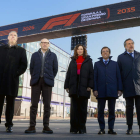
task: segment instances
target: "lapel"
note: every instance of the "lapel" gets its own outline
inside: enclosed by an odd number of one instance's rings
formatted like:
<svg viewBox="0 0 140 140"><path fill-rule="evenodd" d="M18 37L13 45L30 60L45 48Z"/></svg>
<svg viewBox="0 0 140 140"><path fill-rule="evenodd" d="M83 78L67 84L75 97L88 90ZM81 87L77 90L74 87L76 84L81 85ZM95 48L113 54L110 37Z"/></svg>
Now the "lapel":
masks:
<svg viewBox="0 0 140 140"><path fill-rule="evenodd" d="M5 45L4 49L9 49L9 46L7 45Z"/></svg>
<svg viewBox="0 0 140 140"><path fill-rule="evenodd" d="M91 56L87 56L85 60L84 60L82 64L83 64L88 61L88 60L90 57Z"/></svg>
<svg viewBox="0 0 140 140"><path fill-rule="evenodd" d="M40 59L40 63L42 60L41 55L39 51L38 52L39 57Z"/></svg>
<svg viewBox="0 0 140 140"><path fill-rule="evenodd" d="M103 66L106 66L109 65L109 64L111 60L112 56L109 57L109 63L108 61L107 65L105 65L105 63L103 61L103 57L98 58Z"/></svg>
<svg viewBox="0 0 140 140"><path fill-rule="evenodd" d="M134 61L138 58L140 54L136 51L134 51Z"/></svg>
<svg viewBox="0 0 140 140"><path fill-rule="evenodd" d="M131 57L133 56L130 56L127 52L126 50L124 53L124 55L129 56L127 57L131 58L131 59L134 63L138 57L139 57L140 53L134 50L134 58Z"/></svg>
<svg viewBox="0 0 140 140"><path fill-rule="evenodd" d="M42 60L42 58L41 53L39 48L38 53L39 56L41 62ZM45 59L51 55L51 50L49 48L49 51L46 57L45 58Z"/></svg>
<svg viewBox="0 0 140 140"><path fill-rule="evenodd" d="M126 50L124 53L124 54L127 58L133 62L135 58L133 58L132 59L132 55L131 57L127 52ZM135 53L134 52L134 57L135 57Z"/></svg>
<svg viewBox="0 0 140 140"><path fill-rule="evenodd" d="M49 57L51 54L51 50L49 48L49 51L45 58L45 59Z"/></svg>
<svg viewBox="0 0 140 140"><path fill-rule="evenodd" d="M101 58L100 61L103 66L106 66L104 62L103 63L103 58Z"/></svg>

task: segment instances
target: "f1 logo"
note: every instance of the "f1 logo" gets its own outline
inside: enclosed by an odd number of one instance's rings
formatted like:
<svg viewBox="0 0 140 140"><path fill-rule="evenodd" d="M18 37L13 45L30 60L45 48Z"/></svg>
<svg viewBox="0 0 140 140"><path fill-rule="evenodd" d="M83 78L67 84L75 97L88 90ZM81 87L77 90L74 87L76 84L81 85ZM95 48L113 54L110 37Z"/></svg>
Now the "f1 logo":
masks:
<svg viewBox="0 0 140 140"><path fill-rule="evenodd" d="M50 19L42 28L41 30L51 29L55 26L66 24L63 26L70 26L78 17L81 13L75 13L77 14L73 14L65 16L58 17Z"/></svg>
<svg viewBox="0 0 140 140"><path fill-rule="evenodd" d="M8 35L11 31L16 31L18 34L18 28L13 28L15 29L3 30L5 31L0 31L0 36L4 36Z"/></svg>

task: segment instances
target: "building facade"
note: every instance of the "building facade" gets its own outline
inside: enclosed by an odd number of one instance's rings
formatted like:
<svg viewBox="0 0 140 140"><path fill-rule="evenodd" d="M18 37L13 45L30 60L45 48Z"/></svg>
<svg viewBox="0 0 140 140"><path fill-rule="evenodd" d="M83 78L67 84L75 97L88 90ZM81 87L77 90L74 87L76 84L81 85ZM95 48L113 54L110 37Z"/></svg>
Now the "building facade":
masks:
<svg viewBox="0 0 140 140"><path fill-rule="evenodd" d="M40 46L40 42L30 42L32 43L27 43L19 44L19 46L25 48L26 50L27 57L28 61L28 67L26 71L23 75L20 76L19 80L19 84L18 97L16 98L15 107L15 115L25 115L25 113L28 117L30 108L31 95L30 78L31 78L30 73L29 66L30 68L30 60L33 53L39 50ZM50 50L56 54L57 56L59 66L58 67L58 72L55 78L55 84L52 90L52 94L51 109L51 113L57 115L62 116L62 114L63 110L62 110L64 95L64 82L69 59L70 59L70 54L67 53L52 43L50 43ZM70 99L68 96L67 92L65 95L66 95L65 99L67 114L69 113ZM38 110L38 114L40 114L40 104L39 102ZM43 112L43 105L42 107L41 112Z"/></svg>
<svg viewBox="0 0 140 140"><path fill-rule="evenodd" d="M55 78L55 84L52 90L51 109L51 115L54 116L63 116L63 108L64 96L64 92L65 92L65 108L64 113L65 111L65 116L69 116L70 112L70 99L67 92L64 91L64 86L65 77L70 58L71 55L64 51L63 50L52 43L50 43L50 50L56 54L57 55L58 63L58 72ZM21 116L19 115L26 116L24 115L29 116L31 101L31 96L30 77L31 79L29 67L30 67L30 60L33 53L39 50L40 46L40 41L36 42L34 42L19 44L19 46L25 48L26 50L27 57L28 61L28 67L25 73L19 77L19 85L18 96L16 99L15 106L15 110L14 115L16 115ZM89 98L88 109L90 111L97 107L97 103L93 103ZM43 115L43 105L41 101L41 99L38 105L38 116Z"/></svg>

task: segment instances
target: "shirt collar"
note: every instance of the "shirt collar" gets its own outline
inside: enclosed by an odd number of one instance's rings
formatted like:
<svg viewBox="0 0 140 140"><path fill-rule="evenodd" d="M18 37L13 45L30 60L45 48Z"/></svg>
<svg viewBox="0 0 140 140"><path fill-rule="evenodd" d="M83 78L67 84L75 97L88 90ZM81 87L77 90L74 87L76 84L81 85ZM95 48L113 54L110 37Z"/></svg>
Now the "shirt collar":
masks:
<svg viewBox="0 0 140 140"><path fill-rule="evenodd" d="M15 48L19 47L18 46L17 44L13 45L8 44L9 49L10 48L14 47Z"/></svg>
<svg viewBox="0 0 140 140"><path fill-rule="evenodd" d="M103 57L100 57L97 59L102 60L103 60ZM109 56L109 59L107 60L112 60L110 59L114 56Z"/></svg>
<svg viewBox="0 0 140 140"><path fill-rule="evenodd" d="M48 50L44 53L43 52L40 47L39 52L43 53L41 54L47 54L45 53L49 52L49 47Z"/></svg>
<svg viewBox="0 0 140 140"><path fill-rule="evenodd" d="M128 54L130 54L130 52L127 51ZM132 53L133 54L134 54L134 50Z"/></svg>
<svg viewBox="0 0 140 140"><path fill-rule="evenodd" d="M109 62L109 58L108 60L103 59L103 62L107 61L108 62Z"/></svg>
<svg viewBox="0 0 140 140"><path fill-rule="evenodd" d="M47 52L44 53L41 49L41 53L44 54Z"/></svg>

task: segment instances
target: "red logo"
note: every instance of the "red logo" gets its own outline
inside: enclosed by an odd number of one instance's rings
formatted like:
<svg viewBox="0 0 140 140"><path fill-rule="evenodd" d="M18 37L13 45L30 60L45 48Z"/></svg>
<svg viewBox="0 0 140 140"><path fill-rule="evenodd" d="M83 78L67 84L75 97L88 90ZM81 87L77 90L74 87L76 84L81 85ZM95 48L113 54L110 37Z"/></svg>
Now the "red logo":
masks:
<svg viewBox="0 0 140 140"><path fill-rule="evenodd" d="M65 16L58 17L50 19L43 27L41 30L51 29L55 26L66 24L63 26L70 26L78 17L81 13L75 13L77 14L73 14Z"/></svg>
<svg viewBox="0 0 140 140"><path fill-rule="evenodd" d="M13 28L15 29L3 30L5 31L0 31L0 36L4 36L9 34L11 31L15 31L18 32L18 28Z"/></svg>
<svg viewBox="0 0 140 140"><path fill-rule="evenodd" d="M34 25L32 26L23 27L23 30L22 31L34 30L35 29Z"/></svg>
<svg viewBox="0 0 140 140"><path fill-rule="evenodd" d="M108 8L106 8L108 13L107 19L109 19L110 15L110 9Z"/></svg>

